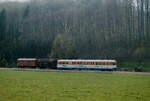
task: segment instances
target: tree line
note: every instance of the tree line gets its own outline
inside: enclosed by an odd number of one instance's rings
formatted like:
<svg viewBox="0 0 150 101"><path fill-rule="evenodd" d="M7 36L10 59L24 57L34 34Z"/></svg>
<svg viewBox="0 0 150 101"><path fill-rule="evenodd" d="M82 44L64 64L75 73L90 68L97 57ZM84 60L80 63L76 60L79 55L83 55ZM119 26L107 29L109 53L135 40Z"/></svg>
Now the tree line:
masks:
<svg viewBox="0 0 150 101"><path fill-rule="evenodd" d="M29 2L8 2L0 3L0 61L4 60L10 63L15 62L17 58L22 57L27 57L42 58L46 57L55 58L78 59L142 59L149 59L150 55L149 50L150 52L150 4L149 0L42 0L32 0Z"/></svg>

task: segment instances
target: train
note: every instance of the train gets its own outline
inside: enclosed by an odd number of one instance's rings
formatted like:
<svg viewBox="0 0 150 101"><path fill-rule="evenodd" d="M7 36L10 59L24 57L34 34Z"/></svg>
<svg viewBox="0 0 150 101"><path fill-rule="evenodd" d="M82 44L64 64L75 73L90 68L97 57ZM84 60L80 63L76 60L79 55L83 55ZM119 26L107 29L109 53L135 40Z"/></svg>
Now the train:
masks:
<svg viewBox="0 0 150 101"><path fill-rule="evenodd" d="M55 69L73 69L84 70L82 69L91 70L116 70L117 68L117 61L115 60L94 60L78 59L57 59L41 58L40 59L34 58L21 58L17 59L17 66L20 68L30 67L31 68L40 68Z"/></svg>

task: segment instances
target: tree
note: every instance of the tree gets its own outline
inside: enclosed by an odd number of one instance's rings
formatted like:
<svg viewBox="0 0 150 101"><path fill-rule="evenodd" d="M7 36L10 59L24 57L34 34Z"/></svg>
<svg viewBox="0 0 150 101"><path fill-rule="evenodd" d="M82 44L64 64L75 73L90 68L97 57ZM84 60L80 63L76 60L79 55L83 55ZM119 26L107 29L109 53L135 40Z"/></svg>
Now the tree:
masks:
<svg viewBox="0 0 150 101"><path fill-rule="evenodd" d="M65 35L61 34L58 34L55 40L54 39L53 47L51 52L50 57L55 58L74 58L75 54L75 49L74 51L75 46L74 42L71 37L71 36L68 35L70 34L63 34Z"/></svg>
<svg viewBox="0 0 150 101"><path fill-rule="evenodd" d="M0 14L0 41L4 40L5 39L6 29L6 13L5 9L3 9Z"/></svg>
<svg viewBox="0 0 150 101"><path fill-rule="evenodd" d="M27 18L25 17L29 16L30 10L30 6L28 4L24 11L23 18Z"/></svg>
<svg viewBox="0 0 150 101"><path fill-rule="evenodd" d="M0 67L6 67L8 64L7 60L3 58L0 62Z"/></svg>

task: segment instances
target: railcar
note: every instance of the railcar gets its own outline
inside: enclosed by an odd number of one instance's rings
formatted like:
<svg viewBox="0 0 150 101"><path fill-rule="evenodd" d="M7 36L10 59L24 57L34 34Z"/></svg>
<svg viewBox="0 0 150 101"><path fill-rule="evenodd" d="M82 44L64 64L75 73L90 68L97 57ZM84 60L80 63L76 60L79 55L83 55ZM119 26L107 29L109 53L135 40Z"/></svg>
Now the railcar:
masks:
<svg viewBox="0 0 150 101"><path fill-rule="evenodd" d="M57 68L60 69L89 69L92 70L90 69L95 70L115 70L117 67L116 62L117 64L116 60L58 60L57 64Z"/></svg>

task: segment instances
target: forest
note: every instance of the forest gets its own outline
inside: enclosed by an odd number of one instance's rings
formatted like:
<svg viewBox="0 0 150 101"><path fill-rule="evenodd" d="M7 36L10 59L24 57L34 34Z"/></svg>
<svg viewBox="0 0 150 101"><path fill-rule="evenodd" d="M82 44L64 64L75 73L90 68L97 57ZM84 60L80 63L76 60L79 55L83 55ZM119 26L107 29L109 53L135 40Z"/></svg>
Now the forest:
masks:
<svg viewBox="0 0 150 101"><path fill-rule="evenodd" d="M136 60L140 61L145 60L150 60L150 0L31 0L27 2L1 2L0 5L0 61L5 62L11 63L15 63L17 58L45 58L72 59L106 59L129 60Z"/></svg>

